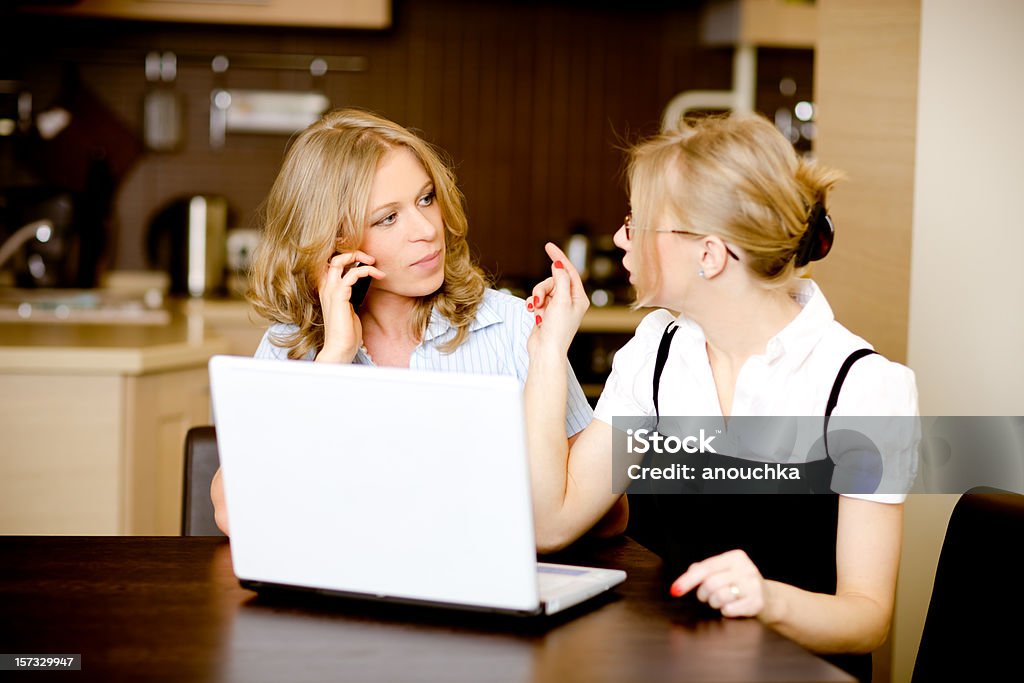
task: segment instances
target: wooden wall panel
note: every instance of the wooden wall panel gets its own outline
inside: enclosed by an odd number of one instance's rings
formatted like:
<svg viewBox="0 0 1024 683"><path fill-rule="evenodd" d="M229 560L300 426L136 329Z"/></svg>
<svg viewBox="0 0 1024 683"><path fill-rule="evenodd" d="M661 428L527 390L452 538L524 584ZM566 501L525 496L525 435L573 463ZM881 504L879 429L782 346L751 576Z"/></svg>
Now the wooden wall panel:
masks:
<svg viewBox="0 0 1024 683"><path fill-rule="evenodd" d="M837 222L837 237L833 253L816 267L814 275L829 299L838 319L892 360L907 361L915 165L917 137L919 39L921 0L818 0L819 38L815 58L815 81L818 133L815 149L822 162L843 169L849 175L833 195L830 208ZM911 496L905 505L904 540L890 641L875 656L874 680L880 683L909 681L942 532L952 504L941 496Z"/></svg>
<svg viewBox="0 0 1024 683"><path fill-rule="evenodd" d="M834 193L830 208L836 220L837 237L833 254L814 268L814 275L826 293L839 320L894 361L906 362L907 347L915 150L920 0L823 0L819 4L819 44L816 51L815 76L818 134L815 151L823 163L843 169L849 176Z"/></svg>

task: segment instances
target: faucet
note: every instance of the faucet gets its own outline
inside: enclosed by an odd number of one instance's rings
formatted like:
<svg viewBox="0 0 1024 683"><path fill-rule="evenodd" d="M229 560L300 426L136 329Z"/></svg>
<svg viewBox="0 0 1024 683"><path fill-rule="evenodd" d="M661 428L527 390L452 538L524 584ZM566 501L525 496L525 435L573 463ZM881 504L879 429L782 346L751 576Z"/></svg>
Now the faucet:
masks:
<svg viewBox="0 0 1024 683"><path fill-rule="evenodd" d="M29 223L16 230L0 247L0 269L13 256L20 247L34 237L41 243L47 243L52 238L54 225L49 219L41 219Z"/></svg>

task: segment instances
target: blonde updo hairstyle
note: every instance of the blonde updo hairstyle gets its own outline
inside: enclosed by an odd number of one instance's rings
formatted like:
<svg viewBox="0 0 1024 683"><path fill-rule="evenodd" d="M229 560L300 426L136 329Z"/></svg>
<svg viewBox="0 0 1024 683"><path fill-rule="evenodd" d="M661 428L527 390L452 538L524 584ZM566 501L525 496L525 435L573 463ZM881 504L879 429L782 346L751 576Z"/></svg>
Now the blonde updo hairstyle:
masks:
<svg viewBox="0 0 1024 683"><path fill-rule="evenodd" d="M419 299L410 322L413 332L421 338L435 304L456 330L456 335L440 348L448 353L464 341L486 288L485 276L472 260L466 238L468 228L463 198L452 172L433 147L403 127L382 117L357 109L342 109L328 113L297 136L286 153L282 168L263 207L264 228L261 244L254 255L248 298L259 315L273 322L297 326L295 332L272 341L289 350L289 358L300 359L324 346L324 326L317 285L330 257L336 252L353 250L362 245L372 184L379 164L390 151L404 146L418 158L434 186L445 228L445 282L437 292Z"/></svg>
<svg viewBox="0 0 1024 683"><path fill-rule="evenodd" d="M842 174L800 158L790 142L766 119L756 114L735 114L682 121L677 128L641 142L629 151L628 179L634 225L659 230L676 229L703 235L717 235L728 244L741 248L743 265L767 288L782 287L806 272L806 265L798 266L795 258L815 203L826 204L828 192ZM650 230L637 229L631 239L638 253L637 306L644 305L660 286L662 276L654 252L654 236Z"/></svg>

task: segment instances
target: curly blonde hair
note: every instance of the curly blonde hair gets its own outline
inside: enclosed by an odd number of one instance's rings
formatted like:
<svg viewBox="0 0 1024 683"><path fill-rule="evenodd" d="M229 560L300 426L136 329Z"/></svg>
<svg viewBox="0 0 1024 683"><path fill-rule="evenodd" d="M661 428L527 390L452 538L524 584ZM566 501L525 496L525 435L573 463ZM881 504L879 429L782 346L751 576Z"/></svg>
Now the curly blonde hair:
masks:
<svg viewBox="0 0 1024 683"><path fill-rule="evenodd" d="M752 113L681 121L678 127L646 140L631 148L628 173L633 219L637 225L686 230L701 235L714 234L745 251L744 264L766 288L782 287L808 270L797 265L795 256L816 202L825 205L829 191L843 174L800 158L790 142L764 117ZM644 305L660 285L662 276L654 252L653 232L638 229L633 240L639 256L636 306ZM673 225L654 226L662 216Z"/></svg>
<svg viewBox="0 0 1024 683"><path fill-rule="evenodd" d="M380 116L358 109L342 109L330 112L300 133L288 149L281 169L263 207L263 238L254 255L248 297L257 313L272 322L291 324L299 329L272 341L289 351L289 358L297 359L319 350L324 344L324 325L317 284L327 260L336 252L354 250L362 244L372 183L379 164L390 151L403 146L418 158L433 183L445 227L445 252L444 283L437 292L419 299L410 322L413 333L421 339L435 305L457 331L454 337L439 348L449 353L464 341L488 283L483 273L472 260L466 237L468 228L463 199L452 171L435 148L408 130Z"/></svg>

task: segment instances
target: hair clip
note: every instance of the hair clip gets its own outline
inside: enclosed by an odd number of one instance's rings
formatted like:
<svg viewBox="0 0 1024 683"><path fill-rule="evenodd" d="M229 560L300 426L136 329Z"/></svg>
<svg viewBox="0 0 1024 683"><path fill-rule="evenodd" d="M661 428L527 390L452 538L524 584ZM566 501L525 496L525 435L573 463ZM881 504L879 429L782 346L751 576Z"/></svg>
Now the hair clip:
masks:
<svg viewBox="0 0 1024 683"><path fill-rule="evenodd" d="M822 203L818 201L812 206L810 210L806 229L796 249L795 262L796 267L802 267L811 262L823 259L830 251L834 241L835 231L833 222Z"/></svg>

